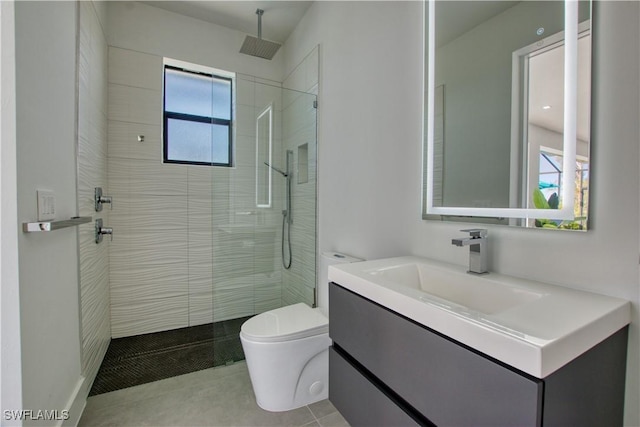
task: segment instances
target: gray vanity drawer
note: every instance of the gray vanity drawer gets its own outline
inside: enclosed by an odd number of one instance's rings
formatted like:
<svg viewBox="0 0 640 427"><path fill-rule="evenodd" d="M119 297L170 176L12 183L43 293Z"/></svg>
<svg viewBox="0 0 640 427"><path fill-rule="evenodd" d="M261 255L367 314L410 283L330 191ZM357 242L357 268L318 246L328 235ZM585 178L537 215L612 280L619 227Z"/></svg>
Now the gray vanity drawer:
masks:
<svg viewBox="0 0 640 427"><path fill-rule="evenodd" d="M349 362L345 359L332 348L329 348L330 379L329 399L352 426L365 426L369 427L380 426L418 426L416 422L363 375Z"/></svg>
<svg viewBox="0 0 640 427"><path fill-rule="evenodd" d="M541 426L543 382L537 379L517 373L467 348L335 284L330 283L330 335L334 343L373 374L372 381L380 381L404 399L410 405L436 425L475 426ZM334 388L334 383L330 381L330 389Z"/></svg>

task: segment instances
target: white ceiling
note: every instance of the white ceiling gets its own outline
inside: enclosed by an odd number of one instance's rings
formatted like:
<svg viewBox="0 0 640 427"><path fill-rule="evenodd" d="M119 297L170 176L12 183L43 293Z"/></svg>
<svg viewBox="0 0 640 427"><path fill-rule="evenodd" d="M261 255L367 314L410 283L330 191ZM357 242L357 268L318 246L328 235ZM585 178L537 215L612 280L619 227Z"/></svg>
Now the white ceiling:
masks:
<svg viewBox="0 0 640 427"><path fill-rule="evenodd" d="M513 1L499 0L497 1L440 1L436 3L435 8L437 19L437 23L443 23L440 25L435 24L436 40L436 48L444 45L493 17L516 5L519 1Z"/></svg>
<svg viewBox="0 0 640 427"><path fill-rule="evenodd" d="M259 9L264 9L262 20L262 38L283 44L295 28L307 10L313 2L305 0L285 1L207 1L200 0L192 1L161 1L142 1L142 3L187 16L199 19L246 33L253 36L257 36L257 24L258 18L255 12Z"/></svg>

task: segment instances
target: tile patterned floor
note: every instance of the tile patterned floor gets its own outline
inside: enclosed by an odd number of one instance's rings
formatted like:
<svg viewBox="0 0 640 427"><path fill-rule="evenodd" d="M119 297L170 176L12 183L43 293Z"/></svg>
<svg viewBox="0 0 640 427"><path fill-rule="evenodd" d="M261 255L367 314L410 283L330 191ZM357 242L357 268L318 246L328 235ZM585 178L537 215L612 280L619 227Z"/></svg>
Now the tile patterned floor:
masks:
<svg viewBox="0 0 640 427"><path fill-rule="evenodd" d="M79 423L79 427L94 426L212 426L224 427L275 426L348 427L348 424L331 403L326 400L291 411L275 413L262 410L256 404L245 362L238 362L233 365L213 368L99 395L89 397L86 407Z"/></svg>

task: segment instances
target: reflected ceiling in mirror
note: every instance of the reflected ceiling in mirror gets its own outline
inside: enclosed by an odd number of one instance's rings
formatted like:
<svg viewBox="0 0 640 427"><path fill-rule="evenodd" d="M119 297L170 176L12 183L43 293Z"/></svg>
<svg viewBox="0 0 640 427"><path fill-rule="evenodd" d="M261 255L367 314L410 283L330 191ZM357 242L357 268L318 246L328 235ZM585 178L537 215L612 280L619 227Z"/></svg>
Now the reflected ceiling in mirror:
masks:
<svg viewBox="0 0 640 427"><path fill-rule="evenodd" d="M428 1L426 12L426 76L423 216L427 219L461 219L530 227L586 230L590 161L591 13L591 2L531 1Z"/></svg>

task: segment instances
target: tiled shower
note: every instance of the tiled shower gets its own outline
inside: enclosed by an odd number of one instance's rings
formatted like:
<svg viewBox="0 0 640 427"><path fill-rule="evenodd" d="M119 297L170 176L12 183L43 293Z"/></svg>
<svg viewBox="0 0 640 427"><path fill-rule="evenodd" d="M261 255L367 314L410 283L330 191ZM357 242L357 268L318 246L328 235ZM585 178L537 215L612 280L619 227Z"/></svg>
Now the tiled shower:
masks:
<svg viewBox="0 0 640 427"><path fill-rule="evenodd" d="M313 303L316 271L316 107L318 48L314 49L284 82L269 81L243 74L236 74L234 100L234 167L217 167L162 163L162 81L163 57L107 45L100 22L100 6L90 2L80 2L78 186L81 214L103 219L106 225L113 228L113 241L107 235L100 245L93 240L93 224L84 225L80 234L83 369L86 376L95 375L110 339L199 325L248 316L295 302ZM272 177L272 204L268 207L259 207L256 201L257 177L265 174L256 155L256 119L268 104L273 104L272 164L284 168L287 150L293 151L292 208L291 242L293 258L291 269L283 269L281 260L282 214L285 204L285 180L275 173ZM96 213L93 206L93 190L99 186L114 202Z"/></svg>

